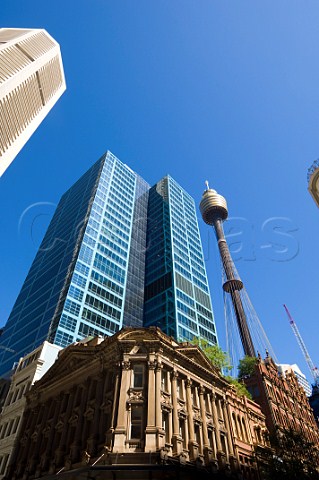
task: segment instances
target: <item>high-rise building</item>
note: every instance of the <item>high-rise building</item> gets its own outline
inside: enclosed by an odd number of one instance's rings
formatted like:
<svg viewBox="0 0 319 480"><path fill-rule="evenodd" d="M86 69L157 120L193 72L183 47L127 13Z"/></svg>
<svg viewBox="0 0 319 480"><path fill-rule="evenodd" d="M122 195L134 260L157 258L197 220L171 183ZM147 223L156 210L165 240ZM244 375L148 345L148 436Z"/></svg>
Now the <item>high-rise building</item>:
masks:
<svg viewBox="0 0 319 480"><path fill-rule="evenodd" d="M170 176L166 176L150 189L149 199L147 238L145 292L145 326L156 325L161 327L166 333L179 339L192 340L194 336L203 338L213 344L217 343L217 339L201 243L194 201L191 196L176 183Z"/></svg>
<svg viewBox="0 0 319 480"><path fill-rule="evenodd" d="M59 44L45 30L33 29L0 28L0 176L1 176L65 90L66 88Z"/></svg>
<svg viewBox="0 0 319 480"><path fill-rule="evenodd" d="M172 179L167 176L152 188L138 175L114 156L109 151L83 175L62 197L17 299L0 340L0 375L7 375L16 361L46 340L63 347L90 335L110 336L125 326L139 327L143 325L145 274L146 284L145 325L158 325L168 334L182 340L187 340L200 335L212 343L217 343L215 327L197 222L194 200Z"/></svg>
<svg viewBox="0 0 319 480"><path fill-rule="evenodd" d="M312 391L311 387L306 377L302 372L298 366L297 364L278 364L278 371L284 375L287 371L288 373L292 372L294 373L300 386L304 389L305 392L308 397L311 395Z"/></svg>

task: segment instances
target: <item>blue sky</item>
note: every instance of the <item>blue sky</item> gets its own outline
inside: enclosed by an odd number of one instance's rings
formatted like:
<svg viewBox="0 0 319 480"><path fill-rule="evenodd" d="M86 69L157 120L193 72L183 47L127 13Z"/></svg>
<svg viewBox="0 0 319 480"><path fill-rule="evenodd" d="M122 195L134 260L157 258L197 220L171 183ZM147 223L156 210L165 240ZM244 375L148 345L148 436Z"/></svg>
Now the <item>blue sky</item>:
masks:
<svg viewBox="0 0 319 480"><path fill-rule="evenodd" d="M319 32L319 5L317 1L205 0L76 0L46 2L35 0L1 0L1 22L3 27L22 27L45 28L61 45L67 85L66 92L0 180L0 244L1 260L0 283L0 325L5 323L61 194L108 149L152 184L169 172L199 203L205 180L227 198L230 216L241 218L230 222L226 229L232 229L232 248L238 269L279 360L284 363L297 363L308 376L308 371L281 304L287 304L298 325L314 362L319 363L316 329L319 309L317 240L319 236L319 211L307 190L306 171L319 155L319 75L318 54ZM220 342L225 348L225 340L220 266L214 236L200 220L207 266Z"/></svg>

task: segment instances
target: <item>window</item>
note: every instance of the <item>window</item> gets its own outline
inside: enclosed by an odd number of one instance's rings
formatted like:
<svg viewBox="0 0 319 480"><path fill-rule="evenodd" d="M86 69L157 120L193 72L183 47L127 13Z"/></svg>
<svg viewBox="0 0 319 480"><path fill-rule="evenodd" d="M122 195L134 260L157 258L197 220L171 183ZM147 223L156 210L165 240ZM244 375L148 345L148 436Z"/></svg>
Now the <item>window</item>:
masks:
<svg viewBox="0 0 319 480"><path fill-rule="evenodd" d="M161 388L163 391L167 391L168 386L167 383L167 372L166 370L162 370L161 373Z"/></svg>
<svg viewBox="0 0 319 480"><path fill-rule="evenodd" d="M199 448L199 452L201 453L201 439L200 428L198 424L195 424L194 428L195 438L195 439L197 443Z"/></svg>
<svg viewBox="0 0 319 480"><path fill-rule="evenodd" d="M183 388L182 379L178 378L177 381L177 397L180 397L178 398L183 399Z"/></svg>
<svg viewBox="0 0 319 480"><path fill-rule="evenodd" d="M209 446L211 449L215 451L214 436L214 431L212 429L208 429L208 434Z"/></svg>
<svg viewBox="0 0 319 480"><path fill-rule="evenodd" d="M136 388L142 388L144 385L144 369L143 365L134 365L133 368L133 387Z"/></svg>
<svg viewBox="0 0 319 480"><path fill-rule="evenodd" d="M164 411L162 415L162 427L165 432L165 441L166 443L170 443L170 437L169 420L169 413Z"/></svg>
<svg viewBox="0 0 319 480"><path fill-rule="evenodd" d="M222 451L227 455L227 453L226 438L224 434L220 434L221 446Z"/></svg>
<svg viewBox="0 0 319 480"><path fill-rule="evenodd" d="M183 441L183 448L187 448L186 435L185 424L185 420L183 419L179 419L179 435L182 437Z"/></svg>
<svg viewBox="0 0 319 480"><path fill-rule="evenodd" d="M142 406L132 405L131 410L131 424L130 439L136 439L140 440L142 436L142 426L143 410Z"/></svg>
<svg viewBox="0 0 319 480"><path fill-rule="evenodd" d="M192 387L191 392L192 392L192 396L193 406L198 407L198 399L197 394L196 387Z"/></svg>
<svg viewBox="0 0 319 480"><path fill-rule="evenodd" d="M0 470L0 474L3 475L5 473L9 457L9 454L5 455L2 458L1 466Z"/></svg>

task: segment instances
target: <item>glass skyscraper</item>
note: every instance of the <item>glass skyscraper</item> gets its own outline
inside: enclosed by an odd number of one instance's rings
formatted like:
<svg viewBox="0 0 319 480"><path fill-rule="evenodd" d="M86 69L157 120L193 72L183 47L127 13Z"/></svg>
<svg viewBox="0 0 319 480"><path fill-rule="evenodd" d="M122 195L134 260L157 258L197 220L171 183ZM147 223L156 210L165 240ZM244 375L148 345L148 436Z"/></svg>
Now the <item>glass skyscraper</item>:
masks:
<svg viewBox="0 0 319 480"><path fill-rule="evenodd" d="M64 347L89 335L111 336L124 326L156 325L179 340L187 340L200 336L215 344L217 340L194 202L192 198L169 176L165 177L152 188L138 175L108 151L104 156L87 171L62 197L17 299L0 340L0 376L8 375L15 361L35 348L45 340Z"/></svg>
<svg viewBox="0 0 319 480"><path fill-rule="evenodd" d="M147 232L147 243L145 277L145 293L144 322L145 326L156 325L160 327L168 334L179 340L191 340L195 337L202 337L211 344L217 343L217 339L205 266L194 201L191 196L176 183L170 176L166 176L150 189L149 196Z"/></svg>

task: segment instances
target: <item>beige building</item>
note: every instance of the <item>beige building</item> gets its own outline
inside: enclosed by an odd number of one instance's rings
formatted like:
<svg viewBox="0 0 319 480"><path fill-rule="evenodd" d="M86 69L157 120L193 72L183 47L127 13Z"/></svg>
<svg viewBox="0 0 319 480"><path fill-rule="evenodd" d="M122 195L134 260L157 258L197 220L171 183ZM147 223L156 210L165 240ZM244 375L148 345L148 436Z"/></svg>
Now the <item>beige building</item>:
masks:
<svg viewBox="0 0 319 480"><path fill-rule="evenodd" d="M18 441L8 470L7 479L55 478L82 479L174 479L178 477L184 479L211 478L213 472L228 476L232 473L234 478L254 480L258 478L258 471L252 455L255 445L264 446L268 443L265 418L257 404L245 397L238 396L235 390L210 363L198 347L188 344L179 344L156 327L135 329L127 328L104 340L97 338L71 345L62 351L52 368L35 385L27 395L27 405Z"/></svg>
<svg viewBox="0 0 319 480"><path fill-rule="evenodd" d="M44 30L28 29L0 28L0 176L1 176L65 90L66 87L59 44Z"/></svg>
<svg viewBox="0 0 319 480"><path fill-rule="evenodd" d="M314 200L317 206L319 207L319 160L316 160L308 170L307 181L308 179L308 189Z"/></svg>
<svg viewBox="0 0 319 480"><path fill-rule="evenodd" d="M33 384L42 377L52 365L56 359L61 347L44 342L41 346L20 360L12 380L0 417L0 479L2 479L6 470L17 434L18 434L22 416L25 408L26 402L25 395Z"/></svg>

